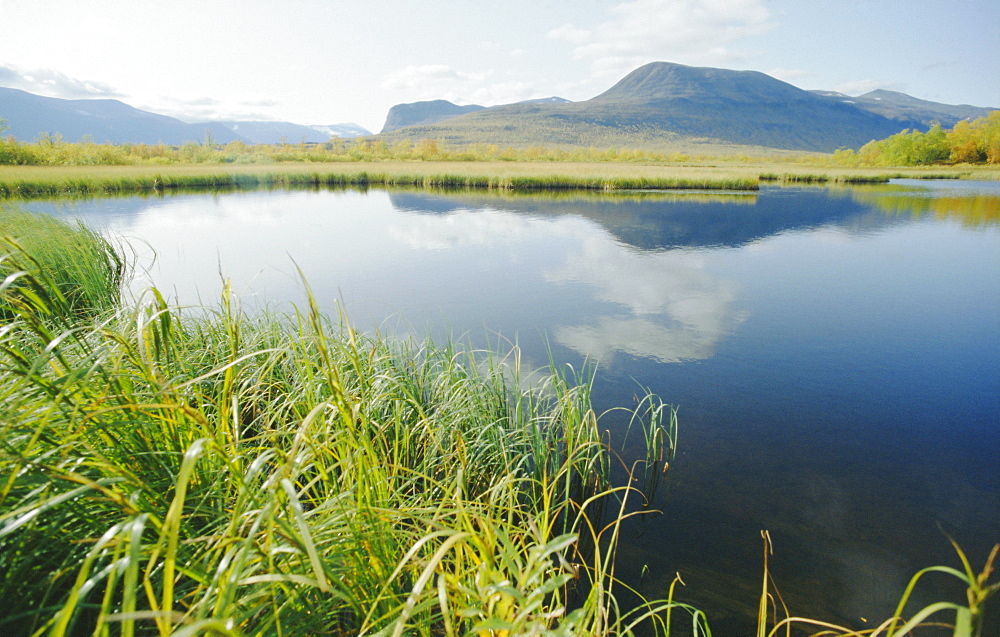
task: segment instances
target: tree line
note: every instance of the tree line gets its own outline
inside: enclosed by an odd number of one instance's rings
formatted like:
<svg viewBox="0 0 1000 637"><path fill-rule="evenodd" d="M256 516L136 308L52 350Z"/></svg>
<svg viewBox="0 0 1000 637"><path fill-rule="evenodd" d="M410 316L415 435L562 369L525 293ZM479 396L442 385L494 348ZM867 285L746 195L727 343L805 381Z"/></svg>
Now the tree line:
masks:
<svg viewBox="0 0 1000 637"><path fill-rule="evenodd" d="M933 124L927 132L908 129L882 140L874 140L857 150L843 149L836 151L835 156L840 161L857 165L896 166L909 166L943 164L1000 164L1000 111L992 111L989 115L972 121L962 120L948 131L938 124Z"/></svg>

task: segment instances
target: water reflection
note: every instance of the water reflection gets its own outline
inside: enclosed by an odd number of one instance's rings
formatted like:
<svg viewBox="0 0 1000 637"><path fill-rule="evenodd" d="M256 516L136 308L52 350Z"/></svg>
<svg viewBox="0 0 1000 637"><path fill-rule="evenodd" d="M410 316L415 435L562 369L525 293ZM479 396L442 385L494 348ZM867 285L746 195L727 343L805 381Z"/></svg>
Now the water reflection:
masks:
<svg viewBox="0 0 1000 637"><path fill-rule="evenodd" d="M651 358L664 363L711 358L718 342L733 330L743 317L734 307L737 291L735 282L715 275L705 269L705 263L711 255L687 250L652 253L625 249L615 242L606 240L583 243L581 251L570 254L560 268L542 273L546 281L561 284L578 281L590 287L595 299L612 305L608 314L586 317L583 321L559 324L553 331L556 341L583 355L609 364L617 353Z"/></svg>
<svg viewBox="0 0 1000 637"><path fill-rule="evenodd" d="M596 223L619 242L645 251L658 251L676 248L738 247L784 232L836 225L849 228L864 227L874 230L891 224L892 220L873 212L868 205L845 198L831 198L825 191L795 190L768 188L761 194L686 194L638 193L631 195L541 198L527 197L498 197L473 193L453 193L446 195L432 195L416 192L391 192L390 200L396 209L402 211L446 214L461 210L502 210L533 216L548 217L575 216Z"/></svg>
<svg viewBox="0 0 1000 637"><path fill-rule="evenodd" d="M794 610L842 622L886 615L914 569L952 560L938 523L978 557L1000 529L1000 431L996 389L1000 384L1000 278L997 186L902 184L885 187L765 189L756 194L652 194L505 196L479 192L371 191L301 191L77 201L61 210L112 232L143 238L158 255L152 279L187 302L213 301L222 273L263 300L302 300L295 264L302 268L325 310L341 299L355 325L363 329L399 316L400 331L432 336L499 334L519 341L528 363L599 361L594 393L599 408L629 403L638 381L681 408L682 443L664 516L642 528L646 535L623 544L619 572L630 577L645 573L643 593L661 596L678 570L689 584L683 595L716 617L713 634L739 634L754 614L759 576L759 530L771 529L779 552L772 565Z"/></svg>
<svg viewBox="0 0 1000 637"><path fill-rule="evenodd" d="M943 186L938 183L934 189L913 180L900 180L891 185L878 188L856 188L849 191L851 199L892 215L906 215L917 219L930 217L940 220L956 220L966 227L975 228L1000 224L1000 188L995 182L956 182Z"/></svg>

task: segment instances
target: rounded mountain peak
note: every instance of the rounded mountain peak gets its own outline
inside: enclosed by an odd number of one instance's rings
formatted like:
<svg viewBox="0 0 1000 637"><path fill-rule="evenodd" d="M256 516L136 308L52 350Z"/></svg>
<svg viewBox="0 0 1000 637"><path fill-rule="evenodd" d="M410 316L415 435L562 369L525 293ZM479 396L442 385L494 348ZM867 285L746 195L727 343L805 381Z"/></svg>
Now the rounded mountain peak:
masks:
<svg viewBox="0 0 1000 637"><path fill-rule="evenodd" d="M667 62L653 62L638 68L627 75L607 91L595 97L593 101L654 101L684 98L722 98L737 101L781 101L800 96L807 92L758 71L742 71L705 67L695 67Z"/></svg>

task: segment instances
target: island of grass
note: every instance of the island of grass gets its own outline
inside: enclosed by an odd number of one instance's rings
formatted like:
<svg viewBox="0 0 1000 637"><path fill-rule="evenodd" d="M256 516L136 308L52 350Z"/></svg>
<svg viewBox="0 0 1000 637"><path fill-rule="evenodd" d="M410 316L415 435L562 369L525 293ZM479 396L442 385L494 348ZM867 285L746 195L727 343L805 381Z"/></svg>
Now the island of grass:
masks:
<svg viewBox="0 0 1000 637"><path fill-rule="evenodd" d="M731 160L705 160L680 163L445 161L288 162L261 164L194 163L72 166L0 166L0 199L121 194L152 194L184 190L249 189L295 187L381 187L406 186L514 191L579 190L598 192L637 190L704 190L745 192L759 190L761 183L886 183L893 177L928 178L998 178L995 170L976 167L882 169L878 168L849 168L804 162L739 161Z"/></svg>

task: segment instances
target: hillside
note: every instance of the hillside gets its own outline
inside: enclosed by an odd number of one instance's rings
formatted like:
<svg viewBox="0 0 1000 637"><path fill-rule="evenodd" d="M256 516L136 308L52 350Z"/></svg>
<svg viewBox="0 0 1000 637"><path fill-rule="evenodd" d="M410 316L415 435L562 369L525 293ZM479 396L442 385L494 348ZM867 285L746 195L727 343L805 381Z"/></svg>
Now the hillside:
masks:
<svg viewBox="0 0 1000 637"><path fill-rule="evenodd" d="M60 134L65 141L78 142L86 138L98 143L136 143L181 145L187 142L202 142L209 139L217 143L226 143L237 140L255 144L297 143L302 142L323 143L334 137L354 137L371 135L370 131L353 124L307 126L285 122L261 121L216 121L192 124L170 117L137 109L117 100L107 99L85 99L69 100L42 96L15 89L0 87L0 119L6 120L9 130L5 133L25 142L32 142L44 134Z"/></svg>
<svg viewBox="0 0 1000 637"><path fill-rule="evenodd" d="M505 145L629 146L659 149L705 143L805 151L830 152L840 147L858 147L874 139L884 138L905 128L921 126L920 121L891 119L840 100L809 92L759 72L692 67L657 61L635 70L602 94L583 102L518 104L483 109L427 125L396 129L388 138L436 137L453 144L487 143Z"/></svg>
<svg viewBox="0 0 1000 637"><path fill-rule="evenodd" d="M347 138L352 138L372 135L372 132L354 123L343 123L339 124L326 125L318 124L310 124L309 127L322 133L328 137Z"/></svg>
<svg viewBox="0 0 1000 637"><path fill-rule="evenodd" d="M963 119L974 120L980 117L985 117L992 111L1000 108L985 108L967 105L949 105L918 99L903 93L879 89L854 98L845 96L845 100L871 112L890 118L906 122L918 121L924 129L936 122L949 129Z"/></svg>
<svg viewBox="0 0 1000 637"><path fill-rule="evenodd" d="M322 143L328 141L332 135L320 131L312 127L284 122L260 121L223 121L215 123L223 126L234 134L249 143L256 144L276 144L284 142L292 144L301 142L314 143Z"/></svg>
<svg viewBox="0 0 1000 637"><path fill-rule="evenodd" d="M435 100L395 105L389 110L386 121L381 132L386 133L406 127L429 125L467 113L480 111L488 108L480 105L470 105L460 106L445 100ZM517 102L517 105L552 104L562 104L570 102L563 98L554 96Z"/></svg>
<svg viewBox="0 0 1000 637"><path fill-rule="evenodd" d="M433 100L394 105L389 111L381 132L385 133L406 127L432 124L467 113L478 111L487 108L479 105L472 105L460 106L446 100Z"/></svg>
<svg viewBox="0 0 1000 637"><path fill-rule="evenodd" d="M45 97L10 88L0 88L0 118L7 120L10 135L22 141L34 141L41 133L59 134L67 141L78 142L88 137L98 143L163 143L177 145L190 141L203 142L208 135L217 142L228 142L238 139L237 135L217 124L188 124L174 118L140 110L114 99L84 99L70 100Z"/></svg>

